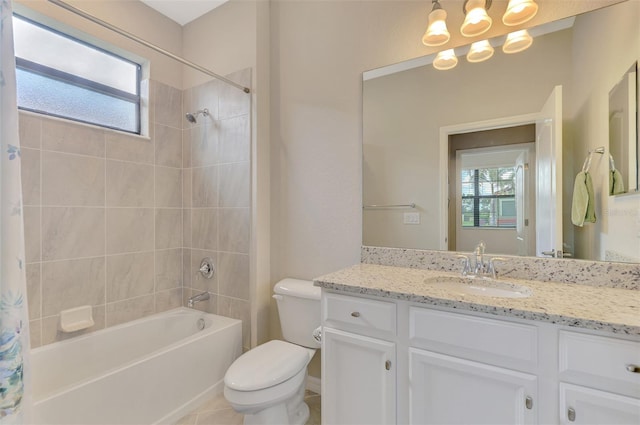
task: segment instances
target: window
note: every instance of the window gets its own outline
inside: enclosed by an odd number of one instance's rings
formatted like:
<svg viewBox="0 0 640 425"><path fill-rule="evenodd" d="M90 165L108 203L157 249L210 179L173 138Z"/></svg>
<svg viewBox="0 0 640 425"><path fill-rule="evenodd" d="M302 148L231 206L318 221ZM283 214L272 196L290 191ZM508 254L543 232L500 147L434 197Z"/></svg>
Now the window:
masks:
<svg viewBox="0 0 640 425"><path fill-rule="evenodd" d="M474 227L515 228L516 224L515 181L515 167L498 167L494 168L487 168L465 169L461 171L462 215L462 227L470 228Z"/></svg>
<svg viewBox="0 0 640 425"><path fill-rule="evenodd" d="M140 133L140 65L84 42L22 17L14 14L14 42L15 46L18 105L21 109L69 119L138 134Z"/></svg>

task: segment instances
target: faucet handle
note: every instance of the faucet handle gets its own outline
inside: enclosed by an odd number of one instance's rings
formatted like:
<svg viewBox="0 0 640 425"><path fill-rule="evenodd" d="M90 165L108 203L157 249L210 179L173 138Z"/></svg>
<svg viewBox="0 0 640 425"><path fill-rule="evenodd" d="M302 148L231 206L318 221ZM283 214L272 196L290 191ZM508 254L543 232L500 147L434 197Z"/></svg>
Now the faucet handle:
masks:
<svg viewBox="0 0 640 425"><path fill-rule="evenodd" d="M457 256L456 254L456 258L459 258L463 260L463 266L462 275L465 276L469 273L471 272L471 267L470 260L468 256L462 254L458 254Z"/></svg>
<svg viewBox="0 0 640 425"><path fill-rule="evenodd" d="M503 257L493 257L489 259L489 273L491 273L492 278L495 279L497 278L497 272L495 266L495 262L504 262L508 261L508 259Z"/></svg>

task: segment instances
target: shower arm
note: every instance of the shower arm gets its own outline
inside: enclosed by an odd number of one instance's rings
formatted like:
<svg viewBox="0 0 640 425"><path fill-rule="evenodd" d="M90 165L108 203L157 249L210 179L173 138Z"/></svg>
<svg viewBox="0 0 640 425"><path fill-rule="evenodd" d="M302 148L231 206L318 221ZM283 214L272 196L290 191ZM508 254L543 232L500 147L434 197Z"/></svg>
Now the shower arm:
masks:
<svg viewBox="0 0 640 425"><path fill-rule="evenodd" d="M222 76L215 73L201 66L187 60L157 46L137 36L119 28L63 1L59 0L47 0L51 3L84 18L134 41L175 60L183 64L201 72L207 75L222 81L241 90L246 93L251 93L250 89Z"/></svg>

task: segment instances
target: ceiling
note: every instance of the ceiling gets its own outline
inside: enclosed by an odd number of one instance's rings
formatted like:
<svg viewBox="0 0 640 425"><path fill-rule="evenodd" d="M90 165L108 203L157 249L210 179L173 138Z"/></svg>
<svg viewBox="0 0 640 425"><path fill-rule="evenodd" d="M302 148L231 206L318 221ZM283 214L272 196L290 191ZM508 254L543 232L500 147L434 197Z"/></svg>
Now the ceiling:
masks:
<svg viewBox="0 0 640 425"><path fill-rule="evenodd" d="M205 14L229 0L141 0L142 2L181 25L184 25Z"/></svg>

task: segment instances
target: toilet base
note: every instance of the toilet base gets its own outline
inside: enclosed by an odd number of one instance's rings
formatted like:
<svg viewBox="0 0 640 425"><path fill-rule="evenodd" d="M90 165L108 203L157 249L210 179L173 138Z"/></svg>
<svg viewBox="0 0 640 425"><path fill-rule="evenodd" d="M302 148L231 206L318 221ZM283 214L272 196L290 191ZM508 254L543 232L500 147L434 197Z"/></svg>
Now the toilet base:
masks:
<svg viewBox="0 0 640 425"><path fill-rule="evenodd" d="M284 424L291 425L304 425L308 419L310 414L308 405L304 401L304 396L305 390L304 385L301 385L294 395L285 402L274 405L254 413L245 413L244 420L244 425L280 425Z"/></svg>

